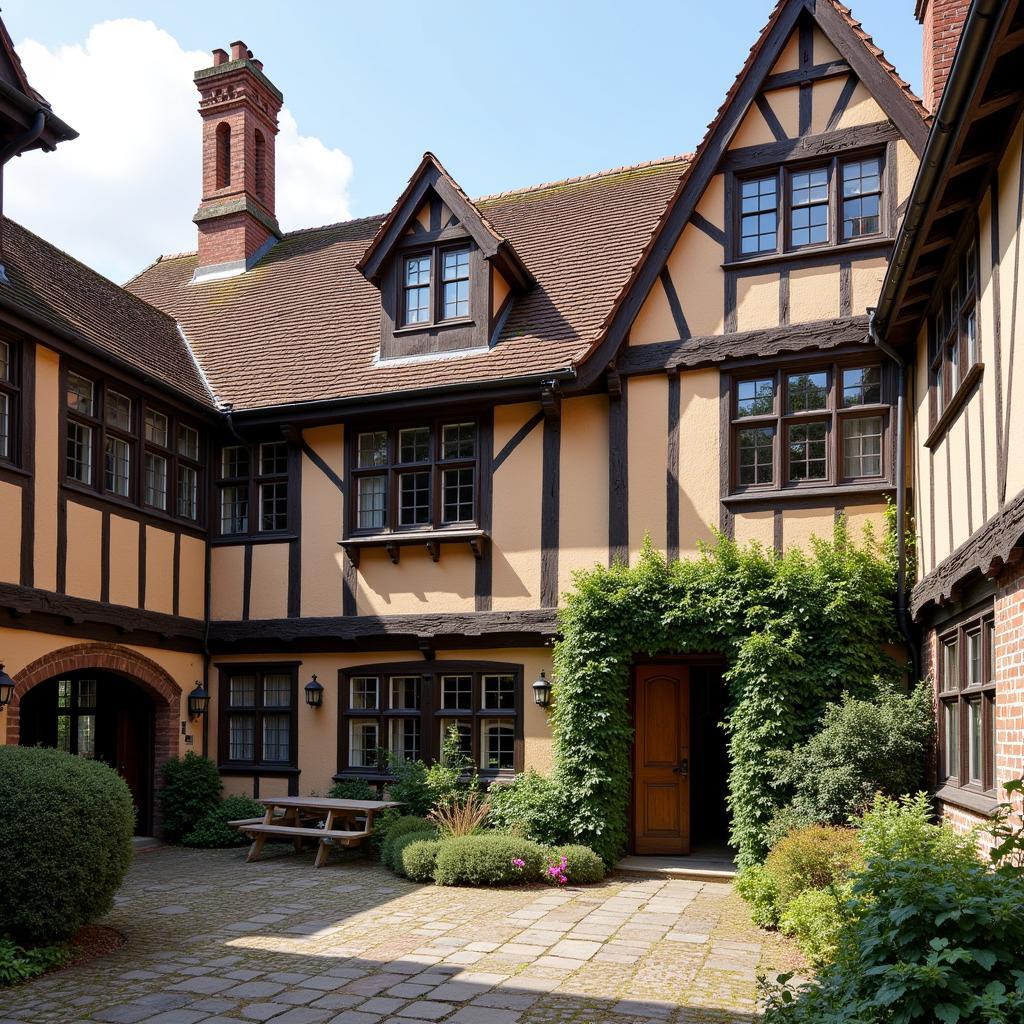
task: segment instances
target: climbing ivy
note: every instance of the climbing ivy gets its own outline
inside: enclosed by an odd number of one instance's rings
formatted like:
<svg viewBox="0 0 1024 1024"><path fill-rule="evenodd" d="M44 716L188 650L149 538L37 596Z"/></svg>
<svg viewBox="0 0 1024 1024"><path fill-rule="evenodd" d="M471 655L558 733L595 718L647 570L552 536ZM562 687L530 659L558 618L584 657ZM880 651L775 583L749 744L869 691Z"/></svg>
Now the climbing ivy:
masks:
<svg viewBox="0 0 1024 1024"><path fill-rule="evenodd" d="M843 691L862 696L871 690L873 677L896 681L902 668L883 648L897 637L894 612L895 552L891 516L886 536L879 541L869 529L859 544L850 539L845 521L837 521L831 541L815 540L808 552L793 548L781 556L756 544L744 548L722 537L694 558L669 563L648 544L633 567L619 564L578 572L560 615L561 639L556 643L553 724L556 772L567 828L611 863L626 849L633 731L628 704L630 668L635 654L718 652L725 657L728 707L725 723L730 757L729 795L731 838L743 864L755 863L765 855L765 825L787 796L775 785L774 758L812 734L826 704L838 700Z"/></svg>

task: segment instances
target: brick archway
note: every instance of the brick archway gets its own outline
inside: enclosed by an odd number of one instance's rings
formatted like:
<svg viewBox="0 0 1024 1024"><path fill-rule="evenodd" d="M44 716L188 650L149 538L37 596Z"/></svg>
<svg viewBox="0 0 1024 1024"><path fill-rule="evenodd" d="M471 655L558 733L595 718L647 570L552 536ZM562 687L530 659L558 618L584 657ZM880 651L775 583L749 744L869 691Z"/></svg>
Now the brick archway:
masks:
<svg viewBox="0 0 1024 1024"><path fill-rule="evenodd" d="M178 726L182 690L165 669L151 659L127 647L105 643L82 643L61 648L46 654L27 665L12 677L15 683L14 695L7 709L7 744L18 744L20 736L20 701L34 686L60 675L83 670L106 670L126 678L144 690L153 701L155 715L154 766L157 773L164 762L178 754Z"/></svg>

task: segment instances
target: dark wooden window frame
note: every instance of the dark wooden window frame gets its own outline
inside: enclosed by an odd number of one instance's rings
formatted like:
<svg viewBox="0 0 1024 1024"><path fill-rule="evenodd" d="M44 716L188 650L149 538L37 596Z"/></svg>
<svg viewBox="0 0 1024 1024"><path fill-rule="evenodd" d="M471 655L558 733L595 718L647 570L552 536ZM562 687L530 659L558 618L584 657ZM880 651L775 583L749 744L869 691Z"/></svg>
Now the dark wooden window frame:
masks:
<svg viewBox="0 0 1024 1024"><path fill-rule="evenodd" d="M893 157L889 147L876 145L839 153L827 158L815 157L745 169L741 172L730 172L726 183L732 214L729 224L730 236L728 263L766 262L831 250L876 245L892 237L893 219L890 209L893 201L889 193L893 186L888 166ZM842 222L841 169L843 165L877 156L880 162L879 232L848 239L842 238ZM796 245L791 243L791 220L792 208L791 181L793 174L822 167L828 169L828 242ZM765 178L774 175L777 179L777 242L774 250L745 254L741 252L742 182Z"/></svg>
<svg viewBox="0 0 1024 1024"><path fill-rule="evenodd" d="M213 489L211 524L214 537L228 543L251 541L255 539L280 540L290 538L298 529L295 511L295 496L298 486L295 465L297 459L295 446L281 437L263 437L254 441L244 441L237 438L224 439L216 449L216 464L212 473ZM230 486L245 486L248 499L248 521L246 531L222 532L221 493ZM285 527L271 530L262 530L261 484L286 483L287 521ZM286 473L262 474L260 456L262 444L279 444L285 447L287 463ZM246 476L222 477L223 450L236 447L246 449L250 468Z"/></svg>
<svg viewBox="0 0 1024 1024"><path fill-rule="evenodd" d="M441 722L447 720L472 721L472 742L473 760L481 777L487 779L508 779L524 770L524 669L521 664L479 661L437 661L426 663L422 660L413 662L372 663L339 670L338 772L335 778L365 778L371 781L386 781L392 778L377 767L349 767L350 723L354 720L375 720L378 724L378 741L380 746L388 746L390 741L390 723L397 718L419 717L420 723L420 756L427 764L436 761L441 751ZM512 769L486 769L480 767L482 750L481 727L483 720L506 719L514 723L514 764ZM512 709L488 709L483 707L482 678L488 675L512 675L515 680L516 707ZM442 708L442 677L450 675L473 675L472 709L458 711ZM402 676L420 676L420 706L418 710L390 709L390 678ZM378 709L351 708L351 679L375 675L380 681L378 685L379 705Z"/></svg>
<svg viewBox="0 0 1024 1024"><path fill-rule="evenodd" d="M218 739L218 766L221 770L250 772L262 775L285 774L298 769L298 735L299 697L298 672L301 661L277 662L227 663L218 665L217 733ZM262 719L264 714L289 714L289 761L263 761L262 756ZM231 713L253 714L255 718L254 757L252 761L231 760L230 755L230 737L229 720ZM290 676L290 703L288 707L264 706L263 701L263 679L265 675L286 675ZM255 675L257 679L256 692L256 703L252 706L232 708L229 703L231 676Z"/></svg>
<svg viewBox="0 0 1024 1024"><path fill-rule="evenodd" d="M22 370L23 356L21 344L9 338L0 338L0 343L5 344L8 350L8 373L6 377L0 377L0 393L6 396L8 404L8 448L6 454L0 452L0 465L23 468L22 438L24 433L22 421L23 411L23 381Z"/></svg>
<svg viewBox="0 0 1024 1024"><path fill-rule="evenodd" d="M59 424L60 438L61 479L64 487L71 491L140 511L151 517L169 521L199 530L205 522L204 481L207 434L200 422L150 398L147 394L90 366L62 359L60 374L61 392ZM76 422L93 430L91 482L86 483L67 475L67 422ZM130 460L128 496L123 496L108 490L105 485L106 439L116 436L129 444ZM147 449L168 459L167 510L145 503L144 453ZM197 470L197 519L177 515L177 478L179 463ZM67 402L68 375L73 373L93 383L94 415L88 416L70 409ZM109 390L131 399L131 427L127 430L106 423L106 397ZM145 440L145 413L150 410L167 417L169 433L173 448L165 449ZM178 426L185 426L197 431L199 440L198 461L182 457L177 454Z"/></svg>
<svg viewBox="0 0 1024 1024"><path fill-rule="evenodd" d="M774 494L779 492L798 493L803 490L889 482L892 473L891 434L892 411L889 376L884 366L875 356L866 354L823 360L775 364L762 368L750 367L733 371L729 374L730 456L730 494ZM845 477L843 467L842 425L846 420L863 418L877 415L882 419L881 472L878 476ZM826 478L789 482L788 445L785 440L790 425L826 422ZM739 484L739 432L745 428L771 427L773 431L773 478L770 484ZM788 376L825 371L829 377L826 409L793 413L786 412L785 384ZM841 406L842 374L844 369L879 367L881 402L846 407ZM773 410L770 414L738 416L738 384L743 381L770 378L774 381Z"/></svg>
<svg viewBox="0 0 1024 1024"><path fill-rule="evenodd" d="M976 611L952 624L936 628L937 732L938 778L941 786L985 796L994 796L996 792L994 736L997 695L994 659L994 615L994 611L990 605L986 611ZM970 703L980 701L982 714L981 725L981 782L970 782L969 757ZM956 774L946 774L948 752L945 730L946 707L956 707L956 723L958 742ZM969 679L968 635L980 631L981 655L981 683L972 685ZM955 639L957 643L958 659L956 678L947 677L946 654L947 643Z"/></svg>
<svg viewBox="0 0 1024 1024"><path fill-rule="evenodd" d="M399 251L399 271L396 281L398 290L397 303L399 325L396 329L396 334L447 326L463 326L474 322L475 314L472 283L475 269L472 255L473 245L468 237L461 240L446 241ZM468 274L469 286L469 312L464 316L448 318L443 316L443 294L442 263L445 253L464 249L470 257ZM431 257L429 289L429 303L430 317L427 321L405 322L405 295L410 288L405 281L406 261L427 255Z"/></svg>

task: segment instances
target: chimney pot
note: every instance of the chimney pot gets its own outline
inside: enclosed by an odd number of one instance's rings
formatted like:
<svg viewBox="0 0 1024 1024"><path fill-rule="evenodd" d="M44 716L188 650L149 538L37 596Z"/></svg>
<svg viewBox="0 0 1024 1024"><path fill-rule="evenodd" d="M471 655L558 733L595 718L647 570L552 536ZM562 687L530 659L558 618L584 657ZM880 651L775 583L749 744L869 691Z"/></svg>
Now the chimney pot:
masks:
<svg viewBox="0 0 1024 1024"><path fill-rule="evenodd" d="M213 63L214 66L222 65L228 61L228 54L223 48L217 48L212 51Z"/></svg>
<svg viewBox="0 0 1024 1024"><path fill-rule="evenodd" d="M262 61L258 59L252 58L252 62L256 68L262 71L264 66Z"/></svg>
<svg viewBox="0 0 1024 1024"><path fill-rule="evenodd" d="M239 60L244 59L250 55L245 43L240 40L231 43L231 60Z"/></svg>

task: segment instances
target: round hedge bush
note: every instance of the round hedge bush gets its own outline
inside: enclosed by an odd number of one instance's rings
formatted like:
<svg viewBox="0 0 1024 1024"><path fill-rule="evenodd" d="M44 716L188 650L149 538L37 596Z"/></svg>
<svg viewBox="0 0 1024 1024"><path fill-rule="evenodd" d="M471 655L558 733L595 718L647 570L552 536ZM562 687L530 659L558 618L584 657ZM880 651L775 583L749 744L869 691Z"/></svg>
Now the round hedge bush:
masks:
<svg viewBox="0 0 1024 1024"><path fill-rule="evenodd" d="M158 799L162 810L164 839L171 843L180 843L189 832L209 813L216 810L220 802L223 786L216 763L190 750L182 759L175 758L166 762L162 769L163 786L158 793Z"/></svg>
<svg viewBox="0 0 1024 1024"><path fill-rule="evenodd" d="M40 944L69 939L80 927L106 914L131 862L135 814L129 788L116 772L105 764L50 749L0 745L0 921L9 937L19 943Z"/></svg>
<svg viewBox="0 0 1024 1024"><path fill-rule="evenodd" d="M765 860L764 868L777 885L779 915L784 914L790 903L802 893L811 889L828 889L831 885L845 883L851 872L863 867L864 859L857 833L854 829L815 825L793 831L777 844Z"/></svg>
<svg viewBox="0 0 1024 1024"><path fill-rule="evenodd" d="M434 875L435 882L440 885L500 885L537 881L545 863L544 850L537 844L519 837L497 834L482 834L449 838L441 841L437 854ZM515 861L523 861L522 865L517 865Z"/></svg>
<svg viewBox="0 0 1024 1024"><path fill-rule="evenodd" d="M442 842L434 838L421 838L419 834L411 834L409 843L403 844L400 854L401 872L412 881L421 882L429 882L434 880L437 854Z"/></svg>
<svg viewBox="0 0 1024 1024"><path fill-rule="evenodd" d="M591 848L583 845L569 845L558 847L551 847L546 851L548 864L559 864L563 856L566 860L565 876L571 885L590 884L602 881L606 873L603 861ZM544 867L541 871L541 880L553 884L552 877Z"/></svg>
<svg viewBox="0 0 1024 1024"><path fill-rule="evenodd" d="M383 864L392 870L396 870L394 855L396 842L404 836L412 833L435 832L434 826L427 819L414 815L402 815L386 822L386 834L380 848L380 857Z"/></svg>
<svg viewBox="0 0 1024 1024"><path fill-rule="evenodd" d="M419 841L431 841L437 839L437 832L433 829L425 829L421 831L406 833L394 839L390 849L391 868L397 874L401 876L407 875L404 865L404 851L413 843Z"/></svg>

